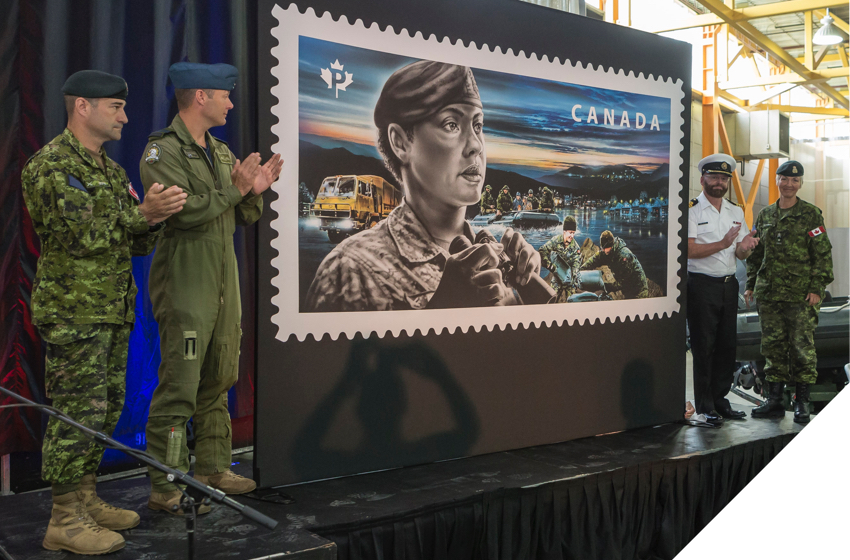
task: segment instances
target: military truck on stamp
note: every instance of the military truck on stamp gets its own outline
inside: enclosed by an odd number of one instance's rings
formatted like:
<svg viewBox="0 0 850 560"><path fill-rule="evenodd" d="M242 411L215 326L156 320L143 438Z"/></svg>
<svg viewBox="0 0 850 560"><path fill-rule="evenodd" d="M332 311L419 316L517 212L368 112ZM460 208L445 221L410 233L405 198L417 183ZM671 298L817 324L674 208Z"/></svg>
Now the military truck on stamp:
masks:
<svg viewBox="0 0 850 560"><path fill-rule="evenodd" d="M319 228L327 232L331 242L338 243L346 237L355 233L375 226L381 220L386 218L392 210L400 204L402 195L399 189L379 176L365 175L336 175L324 179L310 210L310 216L319 220Z"/></svg>

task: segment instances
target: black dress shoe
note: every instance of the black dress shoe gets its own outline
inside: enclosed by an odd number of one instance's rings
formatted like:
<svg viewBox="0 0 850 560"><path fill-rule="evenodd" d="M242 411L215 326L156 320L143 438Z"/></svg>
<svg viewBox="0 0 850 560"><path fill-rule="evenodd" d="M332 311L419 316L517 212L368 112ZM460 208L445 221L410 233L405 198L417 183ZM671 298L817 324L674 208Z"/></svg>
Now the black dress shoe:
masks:
<svg viewBox="0 0 850 560"><path fill-rule="evenodd" d="M725 409L718 409L719 414L725 419L738 420L745 419L747 416L745 412L741 411L734 410L730 407Z"/></svg>
<svg viewBox="0 0 850 560"><path fill-rule="evenodd" d="M722 424L724 421L723 417L715 410L713 410L704 414L707 422L713 424Z"/></svg>

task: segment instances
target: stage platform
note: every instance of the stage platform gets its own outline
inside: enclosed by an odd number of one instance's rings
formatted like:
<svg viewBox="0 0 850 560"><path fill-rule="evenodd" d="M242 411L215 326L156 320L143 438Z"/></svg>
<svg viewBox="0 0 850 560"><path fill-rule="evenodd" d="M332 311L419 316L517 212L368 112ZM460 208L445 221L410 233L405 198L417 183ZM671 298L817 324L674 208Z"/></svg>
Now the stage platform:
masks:
<svg viewBox="0 0 850 560"><path fill-rule="evenodd" d="M277 558L318 559L380 558L384 559L483 558L519 560L525 558L673 558L801 429L787 412L785 419L729 421L720 430L669 424L550 445L280 488L296 501L284 505L241 496L237 498L281 523L272 531L256 526L225 506L214 506L212 512L199 518L195 556L204 560ZM123 532L127 546L107 558L152 560L185 558L187 551L184 520L145 508L149 488L146 477L103 483L98 493L111 503L140 512L142 519L138 528ZM54 560L77 557L40 548L50 511L49 491L0 497L0 547L14 560ZM243 461L233 469L249 475L252 464Z"/></svg>

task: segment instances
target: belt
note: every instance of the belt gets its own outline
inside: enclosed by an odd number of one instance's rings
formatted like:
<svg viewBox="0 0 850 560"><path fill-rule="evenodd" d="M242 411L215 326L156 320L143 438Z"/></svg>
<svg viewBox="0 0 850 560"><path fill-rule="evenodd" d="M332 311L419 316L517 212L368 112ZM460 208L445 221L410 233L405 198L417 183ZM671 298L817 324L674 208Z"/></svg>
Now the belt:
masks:
<svg viewBox="0 0 850 560"><path fill-rule="evenodd" d="M735 275L730 275L718 277L702 274L700 273L688 272L689 277L693 277L696 279L719 283L722 283L736 281Z"/></svg>

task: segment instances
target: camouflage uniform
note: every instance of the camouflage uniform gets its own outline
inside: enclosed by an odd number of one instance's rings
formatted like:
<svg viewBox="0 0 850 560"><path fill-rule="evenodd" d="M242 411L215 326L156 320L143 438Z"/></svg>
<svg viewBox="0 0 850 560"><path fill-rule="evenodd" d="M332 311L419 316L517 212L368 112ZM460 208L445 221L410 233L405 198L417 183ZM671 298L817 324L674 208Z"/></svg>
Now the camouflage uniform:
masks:
<svg viewBox="0 0 850 560"><path fill-rule="evenodd" d="M496 205L495 199L489 189L485 189L482 195L480 202L480 208L481 214L492 213L496 211L490 207Z"/></svg>
<svg viewBox="0 0 850 560"><path fill-rule="evenodd" d="M637 258L627 247L625 242L620 237L615 237L611 252L607 255L601 250L592 257L582 266L582 270L591 270L596 269L604 265L609 267L615 278L615 284L612 291L621 290L625 299L644 298L649 297L647 281L644 271Z"/></svg>
<svg viewBox="0 0 850 560"><path fill-rule="evenodd" d="M149 452L162 462L167 458L167 441L172 428L181 435L180 455L172 466L186 472L190 466L185 432L187 420L194 418L196 441L196 474L205 476L227 471L231 464L231 426L226 393L237 382L241 329L241 305L238 272L233 240L236 225L249 225L258 220L262 212L262 196L242 195L229 176L236 159L225 142L206 134L206 141L211 157L195 141L178 114L169 128L153 133L140 163L140 174L146 190L156 182L166 186L177 185L188 194L184 207L167 220L168 229L159 244L151 266L149 285L154 314L159 326L162 359L159 370L159 383L153 395L146 431ZM167 492L174 489L161 472L150 469L153 492Z"/></svg>
<svg viewBox="0 0 850 560"><path fill-rule="evenodd" d="M554 199L552 191L548 188L544 188L540 203L540 207L543 209L552 209L554 206Z"/></svg>
<svg viewBox="0 0 850 560"><path fill-rule="evenodd" d="M817 359L814 344L814 331L817 325L820 305L809 306L805 300L808 293L814 293L823 298L826 286L833 281L831 244L826 233L820 209L798 198L795 205L784 211L775 203L763 209L754 223L760 242L747 260L747 289L752 290L758 302L762 334L761 351L766 360L765 372L767 380L773 382L786 382L815 383Z"/></svg>
<svg viewBox="0 0 850 560"><path fill-rule="evenodd" d="M375 227L357 234L340 243L322 262L310 287L305 303L305 311L359 311L411 309L425 309L439 286L449 253L435 242L409 206L404 202ZM464 221L467 237L474 238L471 227Z"/></svg>
<svg viewBox="0 0 850 560"><path fill-rule="evenodd" d="M497 209L503 214L511 212L513 207L513 199L508 191L507 193L503 190L499 194L497 200Z"/></svg>
<svg viewBox="0 0 850 560"><path fill-rule="evenodd" d="M53 405L92 429L111 435L123 407L128 340L135 320L134 312L137 289L132 276L131 256L150 254L162 227L150 228L138 208L139 202L124 170L101 150L103 169L68 129L31 157L22 174L23 195L36 231L41 239L41 250L32 295L33 320L47 344L45 380L48 396L53 399ZM53 484L71 484L96 471L104 448L90 442L74 429L51 418L44 439L42 477Z"/></svg>
<svg viewBox="0 0 850 560"><path fill-rule="evenodd" d="M539 210L539 204L538 199L531 194L529 194L527 198L526 206L526 210Z"/></svg>
<svg viewBox="0 0 850 560"><path fill-rule="evenodd" d="M543 266L553 272L549 274L549 281L552 288L556 290L557 294L556 302L561 303L567 302L568 298L580 289L580 272L582 256L580 248L574 237L569 245L565 247L563 233L554 236L539 249ZM554 253L559 254L569 266L571 271L571 282L563 286L555 273L554 275L555 266L553 263Z"/></svg>

